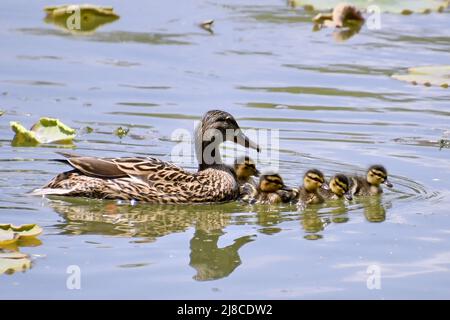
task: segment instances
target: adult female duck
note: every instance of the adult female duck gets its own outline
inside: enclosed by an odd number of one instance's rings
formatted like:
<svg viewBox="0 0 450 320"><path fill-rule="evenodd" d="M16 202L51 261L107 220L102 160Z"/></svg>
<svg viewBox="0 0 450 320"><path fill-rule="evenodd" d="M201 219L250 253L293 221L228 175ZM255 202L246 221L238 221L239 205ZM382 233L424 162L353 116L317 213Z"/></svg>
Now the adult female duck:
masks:
<svg viewBox="0 0 450 320"><path fill-rule="evenodd" d="M58 195L108 199L136 200L151 203L190 203L219 202L237 199L239 192L239 187L234 170L223 163L219 153L219 144L224 141L231 141L249 148L255 148L259 153L259 146L244 135L236 121L231 114L218 110L212 110L205 114L196 130L196 153L199 164L198 172L191 173L173 164L149 157L121 158L100 158L79 156L62 153L67 159L60 159L56 160L72 166L73 170L59 174L43 187L34 191L33 194L44 195Z"/></svg>

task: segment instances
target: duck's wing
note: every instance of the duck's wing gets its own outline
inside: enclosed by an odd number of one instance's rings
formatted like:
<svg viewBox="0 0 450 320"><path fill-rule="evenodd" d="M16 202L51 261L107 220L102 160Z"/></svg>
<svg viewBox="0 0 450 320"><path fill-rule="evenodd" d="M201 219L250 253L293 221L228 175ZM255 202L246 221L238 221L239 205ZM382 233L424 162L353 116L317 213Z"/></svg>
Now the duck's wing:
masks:
<svg viewBox="0 0 450 320"><path fill-rule="evenodd" d="M58 153L66 157L66 159L58 161L66 163L86 175L95 177L112 179L126 177L133 177L138 178L144 181L155 180L156 175L161 178L165 178L169 173L174 174L186 173L184 170L172 164L155 158L147 157L106 158L87 157L66 153Z"/></svg>

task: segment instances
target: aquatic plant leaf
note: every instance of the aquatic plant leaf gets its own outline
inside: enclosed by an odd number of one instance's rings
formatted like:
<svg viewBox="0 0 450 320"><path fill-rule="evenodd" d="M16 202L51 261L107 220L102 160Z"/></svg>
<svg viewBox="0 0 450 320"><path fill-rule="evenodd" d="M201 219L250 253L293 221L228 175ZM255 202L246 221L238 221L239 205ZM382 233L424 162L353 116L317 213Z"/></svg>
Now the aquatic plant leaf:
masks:
<svg viewBox="0 0 450 320"><path fill-rule="evenodd" d="M11 230L6 230L0 229L0 246L3 246L8 245L17 241L18 240L18 236Z"/></svg>
<svg viewBox="0 0 450 320"><path fill-rule="evenodd" d="M118 127L114 132L114 134L120 138L121 139L126 136L127 136L129 132L129 128Z"/></svg>
<svg viewBox="0 0 450 320"><path fill-rule="evenodd" d="M89 4L73 4L71 5L51 6L43 8L46 13L45 22L54 24L74 34L88 34L94 32L99 27L105 24L113 22L121 18L114 12L112 7L106 7Z"/></svg>
<svg viewBox="0 0 450 320"><path fill-rule="evenodd" d="M28 255L18 252L0 252L0 274L11 274L17 271L25 271L31 267L31 261L28 257Z"/></svg>
<svg viewBox="0 0 450 320"><path fill-rule="evenodd" d="M444 65L440 66L429 66L410 68L408 70L408 74L395 74L391 77L397 80L409 82L413 84L419 84L427 86L440 86L447 89L450 85L450 65Z"/></svg>
<svg viewBox="0 0 450 320"><path fill-rule="evenodd" d="M375 0L371 1L363 0L344 0L346 1L338 0L290 0L291 5L296 6L305 6L309 10L313 9L319 11L325 11L332 10L334 7L343 2L353 5L362 10L367 8L368 6L375 5L379 7L382 12L409 14L414 13L423 13L433 11L442 11L449 6L450 1L434 0Z"/></svg>
<svg viewBox="0 0 450 320"><path fill-rule="evenodd" d="M42 143L61 143L70 144L76 135L76 131L62 123L58 119L48 118L41 118L29 131L18 122L10 122L10 125L15 134L12 144L14 146L36 146Z"/></svg>
<svg viewBox="0 0 450 320"><path fill-rule="evenodd" d="M0 116L4 115L5 112L1 110L0 111Z"/></svg>
<svg viewBox="0 0 450 320"><path fill-rule="evenodd" d="M43 230L42 229L39 225L35 224L26 224L18 226L17 226L10 224L0 224L0 232L11 232L17 235L18 239L20 237L35 237L41 234Z"/></svg>

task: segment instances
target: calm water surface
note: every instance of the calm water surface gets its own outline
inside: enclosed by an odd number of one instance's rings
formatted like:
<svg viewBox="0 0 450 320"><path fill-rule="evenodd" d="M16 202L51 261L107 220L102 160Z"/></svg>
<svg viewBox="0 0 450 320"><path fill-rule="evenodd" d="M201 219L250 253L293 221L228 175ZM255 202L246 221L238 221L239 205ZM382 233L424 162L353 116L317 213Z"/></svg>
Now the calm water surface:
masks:
<svg viewBox="0 0 450 320"><path fill-rule="evenodd" d="M115 0L108 1L122 17L118 21L102 26L93 34L75 36L44 20L43 6L60 3L53 1L30 1L5 0L0 3L0 109L7 112L0 118L0 223L38 223L45 229L38 242L19 250L32 256L33 266L26 272L0 276L0 298L208 298L215 299L238 298L287 299L310 298L450 298L450 150L439 142L450 137L450 91L443 88L415 86L393 80L389 76L415 65L450 64L449 10L441 14L403 16L383 14L381 31L365 29L345 42L336 41L332 30L312 31L311 14L289 7L281 0L127 2ZM152 155L168 160L176 142L170 136L176 128L192 131L196 120L212 107L231 111L244 129L280 129L280 171L289 185L298 185L306 168L317 167L330 175L338 171L361 172L371 163L382 163L389 169L395 188L382 196L348 203L331 203L298 212L295 207L248 206L236 203L195 206L171 206L133 205L82 199L33 197L26 194L67 167L50 161L63 146L52 145L34 148L12 147L9 121L19 121L29 128L41 116L55 117L79 131L73 152L95 156ZM81 267L81 290L67 290L67 269L71 264ZM367 290L367 268L373 264L381 268L381 290ZM214 35L198 27L198 22L215 18ZM129 135L121 139L111 133L120 126L130 128ZM195 162L183 166L194 169Z"/></svg>

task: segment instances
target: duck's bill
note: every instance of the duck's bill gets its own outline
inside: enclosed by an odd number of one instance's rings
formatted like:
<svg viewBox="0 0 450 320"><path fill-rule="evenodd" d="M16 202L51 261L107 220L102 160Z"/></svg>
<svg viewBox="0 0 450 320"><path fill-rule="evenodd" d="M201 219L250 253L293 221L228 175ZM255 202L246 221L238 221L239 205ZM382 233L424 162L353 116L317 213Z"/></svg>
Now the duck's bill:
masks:
<svg viewBox="0 0 450 320"><path fill-rule="evenodd" d="M261 173L260 171L256 169L255 173L253 174L257 177L259 177Z"/></svg>
<svg viewBox="0 0 450 320"><path fill-rule="evenodd" d="M283 188L282 186L281 190L288 191L293 191L293 189L285 185L283 185Z"/></svg>
<svg viewBox="0 0 450 320"><path fill-rule="evenodd" d="M235 135L234 138L234 142L247 148L251 148L257 150L258 153L259 151L260 153L261 149L258 144L257 144L251 140L240 130L238 130Z"/></svg>
<svg viewBox="0 0 450 320"><path fill-rule="evenodd" d="M348 192L344 194L344 197L348 200L350 201L353 200L353 194L352 196L351 192Z"/></svg>
<svg viewBox="0 0 450 320"><path fill-rule="evenodd" d="M394 187L393 186L393 184L387 179L382 183L385 185L390 188Z"/></svg>
<svg viewBox="0 0 450 320"><path fill-rule="evenodd" d="M325 190L330 190L330 188L328 184L326 183L324 183L320 186Z"/></svg>

